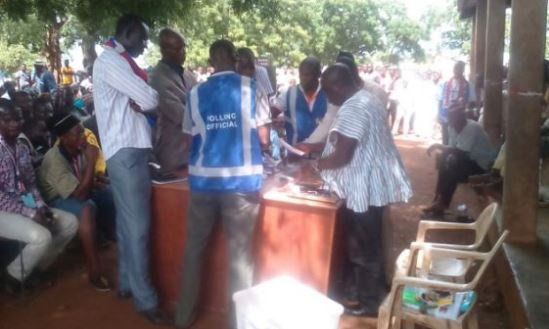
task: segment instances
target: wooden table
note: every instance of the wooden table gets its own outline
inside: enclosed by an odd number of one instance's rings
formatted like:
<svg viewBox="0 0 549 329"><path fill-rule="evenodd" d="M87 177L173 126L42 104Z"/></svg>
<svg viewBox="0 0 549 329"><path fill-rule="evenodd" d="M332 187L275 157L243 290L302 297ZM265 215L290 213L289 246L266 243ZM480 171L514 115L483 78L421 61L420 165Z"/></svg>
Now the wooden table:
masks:
<svg viewBox="0 0 549 329"><path fill-rule="evenodd" d="M259 220L256 230L254 255L256 264L255 275L255 283L283 274L289 274L327 294L336 267L334 262L338 259L338 227L336 218L340 203L328 203L291 198L282 193L267 190L263 195ZM181 279L181 268L186 231L185 225L189 196L189 189L186 182L161 185L153 185L152 202L153 217L151 243L151 259L153 279L163 308L173 311L177 302ZM228 263L227 250L220 224L218 225L207 251L202 290L201 306L208 309L222 311L227 310L227 281Z"/></svg>

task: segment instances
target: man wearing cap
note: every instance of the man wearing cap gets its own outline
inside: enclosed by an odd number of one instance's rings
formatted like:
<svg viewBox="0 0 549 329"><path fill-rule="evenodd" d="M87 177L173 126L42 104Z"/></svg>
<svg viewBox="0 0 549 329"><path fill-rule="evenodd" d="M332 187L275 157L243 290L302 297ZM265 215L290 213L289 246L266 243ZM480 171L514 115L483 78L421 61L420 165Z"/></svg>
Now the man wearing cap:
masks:
<svg viewBox="0 0 549 329"><path fill-rule="evenodd" d="M435 196L433 204L422 211L431 217L442 217L446 209L450 206L452 198L458 184L466 181L469 176L486 173L489 169L498 154L491 144L486 133L481 125L477 122L466 118L465 108L465 104L461 103L456 103L450 106L448 113L449 135L449 145L436 144L432 145L427 151L429 155L434 152L438 152L437 160L438 178L435 190Z"/></svg>
<svg viewBox="0 0 549 329"><path fill-rule="evenodd" d="M86 258L88 269L89 282L97 291L109 291L111 286L102 274L97 250L96 235L96 219L102 220L106 225L114 223L115 211L113 197L107 180L104 176L95 174L95 168L99 153L99 149L95 146L87 143L83 127L74 115L63 113L56 113L51 119L49 124L53 132L59 139L59 143L46 153L39 171L39 183L44 197L49 204L57 208L71 213L79 218L79 236L82 242Z"/></svg>
<svg viewBox="0 0 549 329"><path fill-rule="evenodd" d="M47 68L43 61L37 61L34 63L35 71L35 75L37 79L37 85L39 93L51 93L59 88L53 75Z"/></svg>

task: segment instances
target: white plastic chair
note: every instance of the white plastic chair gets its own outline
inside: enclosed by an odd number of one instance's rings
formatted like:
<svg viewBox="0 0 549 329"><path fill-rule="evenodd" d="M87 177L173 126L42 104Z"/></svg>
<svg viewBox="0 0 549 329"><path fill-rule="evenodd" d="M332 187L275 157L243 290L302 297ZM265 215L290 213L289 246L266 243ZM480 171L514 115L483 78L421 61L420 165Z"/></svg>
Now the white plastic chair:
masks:
<svg viewBox="0 0 549 329"><path fill-rule="evenodd" d="M479 249L484 241L490 228L494 222L498 207L497 203L492 203L484 209L475 222L471 223L453 223L423 220L425 221L420 221L416 241L412 243L410 249L403 250L397 259L396 264L396 275L409 275L413 273L418 269L423 269L422 275L427 275L448 281L457 282L464 282L464 277L471 264L467 260L459 259L449 259L442 257L432 260L430 267L426 269L423 263L423 257L421 250L426 246L448 249L465 250L474 251ZM425 242L427 232L432 230L471 230L475 232L475 241L471 244L467 245Z"/></svg>
<svg viewBox="0 0 549 329"><path fill-rule="evenodd" d="M406 329L413 328L415 324L420 324L427 327L435 329L458 329L463 328L474 329L478 329L477 311L476 300L471 306L469 310L454 320L442 319L407 308L402 306L402 293L405 286L409 286L437 290L453 292L466 292L475 290L495 255L501 247L509 231L505 231L490 251L485 253L473 251L469 251L450 249L445 249L436 247L424 246L424 261L427 265L435 258L442 257L447 258L466 259L471 262L482 262L474 277L470 282L456 283L425 278L420 278L412 276L395 276L392 283L391 292L382 305L379 310L378 322L377 329L400 329L403 321Z"/></svg>

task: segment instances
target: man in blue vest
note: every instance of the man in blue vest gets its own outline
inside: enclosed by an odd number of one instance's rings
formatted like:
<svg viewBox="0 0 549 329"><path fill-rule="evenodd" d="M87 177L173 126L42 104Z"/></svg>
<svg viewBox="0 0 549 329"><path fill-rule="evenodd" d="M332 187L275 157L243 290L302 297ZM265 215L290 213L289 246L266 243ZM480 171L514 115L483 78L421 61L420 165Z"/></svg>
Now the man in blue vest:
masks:
<svg viewBox="0 0 549 329"><path fill-rule="evenodd" d="M189 328L195 318L195 309L201 284L203 253L215 224L221 219L229 247L230 263L229 293L231 297L234 292L251 286L253 273L252 252L253 232L258 216L260 198L259 194L262 184L262 148L266 149L269 142L269 107L256 102L256 82L235 72L236 52L234 45L228 40L218 40L210 46L210 62L215 71L206 82L194 87L188 96L183 129L190 147L189 180L191 192L187 220L187 235L183 265L183 274L180 298L176 313L176 327ZM232 312L232 324L234 327L234 312Z"/></svg>
<svg viewBox="0 0 549 329"><path fill-rule="evenodd" d="M328 103L325 93L320 86L321 64L317 58L313 57L308 57L301 62L299 69L300 84L296 86L291 87L278 98L275 106L279 111L284 112L286 120L286 127L287 141L293 145L303 142L310 136L324 117L327 111Z"/></svg>

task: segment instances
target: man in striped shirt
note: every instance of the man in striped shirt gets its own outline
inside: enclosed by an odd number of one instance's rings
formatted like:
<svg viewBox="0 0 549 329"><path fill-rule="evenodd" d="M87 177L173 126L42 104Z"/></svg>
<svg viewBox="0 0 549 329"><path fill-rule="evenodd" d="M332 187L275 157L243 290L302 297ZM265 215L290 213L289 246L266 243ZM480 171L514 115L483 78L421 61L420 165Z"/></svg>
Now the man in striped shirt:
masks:
<svg viewBox="0 0 549 329"><path fill-rule="evenodd" d="M132 60L143 52L148 39L148 29L141 19L133 15L124 15L118 20L115 37L106 42L104 51L95 62L93 74L94 86L93 93L99 131L117 211L117 229L119 276L118 293L121 298L133 297L136 308L152 323L164 325L171 324L158 308L157 294L152 285L149 270L149 243L151 186L148 161L151 150L151 131L144 113L155 109L158 105L157 92L147 84L147 74Z"/></svg>
<svg viewBox="0 0 549 329"><path fill-rule="evenodd" d="M348 257L352 267L351 281L355 282L357 290L351 293L355 294L359 302L358 307L346 309L346 313L358 316L375 315L384 296L384 284L382 249L382 219L384 209L388 204L407 201L412 195L411 186L386 121L386 110L373 95L356 84L348 67L342 64L335 64L327 69L322 76L321 84L331 104L341 106L330 129L329 137L318 165L321 175L327 186L345 201L345 220L348 227Z"/></svg>

